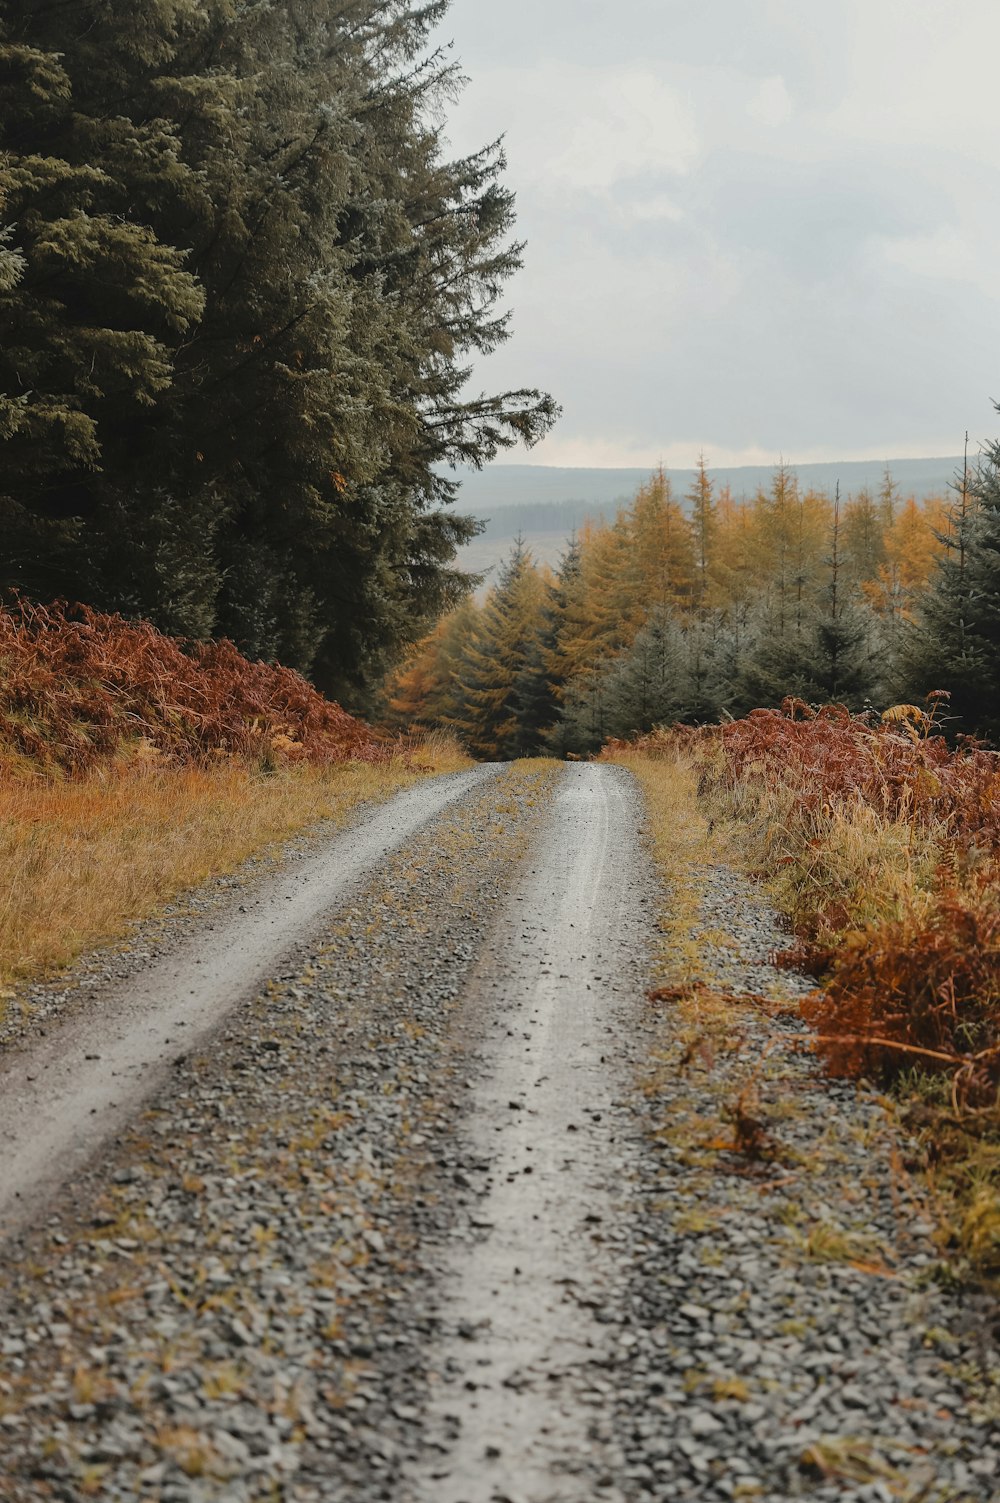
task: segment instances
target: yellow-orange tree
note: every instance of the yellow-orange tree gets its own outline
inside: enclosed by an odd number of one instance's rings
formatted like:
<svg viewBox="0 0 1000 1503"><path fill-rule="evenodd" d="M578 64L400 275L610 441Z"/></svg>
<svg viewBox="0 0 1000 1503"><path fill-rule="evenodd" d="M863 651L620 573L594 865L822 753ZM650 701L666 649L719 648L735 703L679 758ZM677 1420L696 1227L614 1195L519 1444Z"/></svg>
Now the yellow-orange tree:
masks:
<svg viewBox="0 0 1000 1503"><path fill-rule="evenodd" d="M449 723L460 733L472 752L480 757L507 759L533 751L535 738L528 725L528 703L542 669L541 644L546 586L528 551L518 544L474 619L455 670L456 707Z"/></svg>

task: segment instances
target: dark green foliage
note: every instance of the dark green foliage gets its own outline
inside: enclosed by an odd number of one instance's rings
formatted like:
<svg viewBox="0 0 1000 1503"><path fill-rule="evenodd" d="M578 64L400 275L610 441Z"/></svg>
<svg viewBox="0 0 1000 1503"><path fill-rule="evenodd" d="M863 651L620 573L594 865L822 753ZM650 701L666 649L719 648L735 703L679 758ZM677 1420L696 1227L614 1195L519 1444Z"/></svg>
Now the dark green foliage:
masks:
<svg viewBox="0 0 1000 1503"><path fill-rule="evenodd" d="M698 723L716 718L720 707L716 642L711 624L692 620L683 624L669 607L656 607L630 647L570 685L560 720L550 735L550 742L579 755L595 751L610 737L626 737L677 722Z"/></svg>
<svg viewBox="0 0 1000 1503"><path fill-rule="evenodd" d="M947 547L925 599L917 626L909 633L905 669L907 688L914 699L941 689L949 692L950 729L991 739L1000 740L1000 441L990 445L968 488L956 486L958 502L953 515L951 532L941 539Z"/></svg>
<svg viewBox="0 0 1000 1503"><path fill-rule="evenodd" d="M499 146L457 163L443 157L436 117L457 80L451 66L423 50L446 5L392 0L302 0L293 6L224 0L70 1L60 6L9 2L0 6L4 218L14 229L0 248L4 462L5 580L39 591L62 589L199 636L226 631L251 655L280 656L356 703L402 642L415 638L468 587L450 560L476 524L446 510L455 488L440 473L441 462L483 463L509 443L540 437L556 414L551 400L531 390L471 398L465 390L469 359L497 347L510 332L498 300L521 259Z"/></svg>

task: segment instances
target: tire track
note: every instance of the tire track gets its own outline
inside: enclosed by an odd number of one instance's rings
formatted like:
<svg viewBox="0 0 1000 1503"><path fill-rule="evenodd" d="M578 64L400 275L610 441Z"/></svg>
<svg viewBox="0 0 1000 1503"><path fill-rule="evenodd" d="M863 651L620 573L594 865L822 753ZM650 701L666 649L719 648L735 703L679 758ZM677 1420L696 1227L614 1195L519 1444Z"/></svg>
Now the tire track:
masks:
<svg viewBox="0 0 1000 1503"><path fill-rule="evenodd" d="M547 819L536 835L524 880L506 901L469 985L467 1008L488 1024L479 1079L464 1119L472 1154L490 1177L474 1219L474 1242L461 1224L438 1269L445 1336L431 1355L430 1453L409 1475L407 1497L422 1503L482 1503L488 1500L622 1499L618 1459L602 1437L600 1419L606 1400L602 1374L620 1334L621 1241L627 1234L623 1202L632 1168L627 1099L631 1083L628 1059L649 958L652 879L640 852L638 799L628 775L608 765L566 767Z"/></svg>
<svg viewBox="0 0 1000 1503"><path fill-rule="evenodd" d="M45 1037L17 1046L0 1066L0 1152L4 1157L0 1188L0 1238L16 1229L82 1168L105 1141L121 1129L167 1077L171 1064L206 1040L235 1007L313 941L336 906L384 860L450 805L497 775L498 765L486 766L419 784L399 795L355 827L335 834L307 856L256 887L237 890L226 906L126 982L93 990L86 1011L50 1026Z"/></svg>

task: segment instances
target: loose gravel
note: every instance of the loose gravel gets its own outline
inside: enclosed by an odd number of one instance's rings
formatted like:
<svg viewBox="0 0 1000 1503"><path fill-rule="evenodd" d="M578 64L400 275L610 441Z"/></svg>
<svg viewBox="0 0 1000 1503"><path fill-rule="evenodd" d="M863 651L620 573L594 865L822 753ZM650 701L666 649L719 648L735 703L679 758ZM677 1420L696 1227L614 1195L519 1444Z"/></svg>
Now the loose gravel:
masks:
<svg viewBox="0 0 1000 1503"><path fill-rule="evenodd" d="M102 1162L57 1199L45 1224L8 1244L0 1282L0 1433L4 1503L87 1498L185 1503L395 1498L401 1458L419 1446L418 1412L425 1348L435 1326L420 1244L451 1222L478 1175L450 1130L468 1088L464 1047L452 1035L458 1001L497 902L518 870L528 830L555 769L509 771L459 801L385 863L374 881L354 896L314 955L238 1010L213 1049L177 1060L172 1083Z"/></svg>
<svg viewBox="0 0 1000 1503"><path fill-rule="evenodd" d="M824 1078L801 1045L802 1022L791 1009L808 982L773 969L767 957L788 945L787 934L748 883L725 867L700 872L702 886L700 947L707 982L727 998L715 1007L709 994L688 1008L652 1002L645 1026L648 1053L641 1124L645 1155L633 1227L630 1321L613 1373L615 1421L631 1497L659 1500L808 1499L887 1503L891 1500L996 1500L1000 1495L1000 1373L996 1306L972 1292L952 1289L934 1248L929 1208L906 1167L907 1144L899 1136L889 1103L853 1085ZM758 1158L733 1149L737 1112L761 1141ZM731 993L789 1000L740 1005Z"/></svg>
<svg viewBox="0 0 1000 1503"><path fill-rule="evenodd" d="M626 961L609 935L595 957L616 959L609 990L584 1024L583 1043L604 1023L606 1077L565 1125L602 1222L567 1226L563 1276L535 1176L529 1107L546 1092L553 1121L574 1088L541 1066L558 1055L566 997L546 1040L535 979L523 971L519 935L542 962L552 885L540 855L566 824L566 892L582 864L559 793L596 775L610 798L634 799L622 770L518 764L444 810L342 905L313 949L237 1008L220 1035L175 1060L169 1082L99 1160L50 1202L46 1216L6 1245L0 1272L0 1498L3 1503L377 1503L525 1503L754 1498L969 1503L1000 1499L1000 1423L992 1307L942 1282L928 1214L889 1109L877 1096L823 1079L801 1045L793 998L804 984L772 970L767 957L788 940L751 887L722 866L691 874L702 888L699 945L708 984L687 1004L644 1000L640 937L651 902L644 857L611 843L609 859L635 906L622 908ZM544 1231L533 1278L555 1327L525 1385L532 1466L518 1470L510 1434L505 1334L521 1340L531 1305L492 1295L495 1253L530 1244L535 1213ZM588 918L603 901L600 885L575 899ZM527 1088L501 1108L496 1092L516 1077ZM538 1423L549 1402L562 1411L558 1424ZM536 1464L551 1431L550 1471ZM549 1366L554 1400L536 1387ZM554 1299L552 1277L575 1279Z"/></svg>
<svg viewBox="0 0 1000 1503"><path fill-rule="evenodd" d="M321 931L332 907L394 850L450 802L496 775L496 766L486 765L444 778L422 781L396 796L351 829L307 844L295 861L287 857L267 879L241 889L242 901L217 904L210 922L204 915L151 958L148 954L122 985L106 972L99 990L90 989L90 1006L69 1015L64 1001L59 1028L11 1050L0 1063L0 1140L5 1160L0 1192L0 1235L8 1233L92 1157L99 1145L131 1119L139 1105L162 1084L175 1060L206 1042L230 1010L264 983L277 965L304 951ZM77 987L78 1004L86 989Z"/></svg>
<svg viewBox="0 0 1000 1503"><path fill-rule="evenodd" d="M406 1477L401 1498L456 1503L478 1498L593 1499L622 1503L617 1456L594 1426L606 1407L605 1373L615 1350L614 1333L628 1206L622 1192L635 1166L629 1106L635 1063L630 1051L652 952L657 896L652 869L638 845L641 805L633 781L617 767L568 767L532 843L530 859L487 940L467 994L470 1036L479 1035L480 1077L469 1097L460 1130L489 1176L473 1218L459 1218L439 1254L441 1337L432 1350L427 1456Z"/></svg>

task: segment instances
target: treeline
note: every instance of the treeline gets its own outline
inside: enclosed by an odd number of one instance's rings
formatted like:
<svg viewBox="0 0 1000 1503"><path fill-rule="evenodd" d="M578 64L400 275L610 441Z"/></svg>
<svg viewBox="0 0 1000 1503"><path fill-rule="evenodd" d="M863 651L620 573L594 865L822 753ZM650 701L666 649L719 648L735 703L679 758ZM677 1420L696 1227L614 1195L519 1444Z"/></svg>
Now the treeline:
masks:
<svg viewBox="0 0 1000 1503"><path fill-rule="evenodd" d="M920 501L902 496L888 471L880 490L841 497L801 488L793 472L782 466L753 498L737 500L700 465L689 495L678 498L663 472L653 475L610 525L585 525L555 572L539 569L519 543L481 604L469 598L441 621L389 683L389 718L405 724L452 726L481 757L509 757L544 750L585 755L607 740L675 722L704 723L778 704L790 694L812 704L840 702L855 710L946 689L952 693L952 727L989 736L1000 729L1000 458L999 447L969 476L958 477L953 495Z"/></svg>
<svg viewBox="0 0 1000 1503"><path fill-rule="evenodd" d="M278 658L357 704L419 624L429 625L468 588L451 560L477 524L446 509L455 491L441 463L483 463L504 446L544 434L556 413L551 399L531 389L477 396L465 390L469 361L508 338L501 292L521 261L499 145L454 162L442 152L442 111L459 80L455 65L426 48L448 0L242 0L62 0L0 0L0 231L0 587L42 600L63 596L151 620L164 630L203 639L226 634L252 657Z"/></svg>

